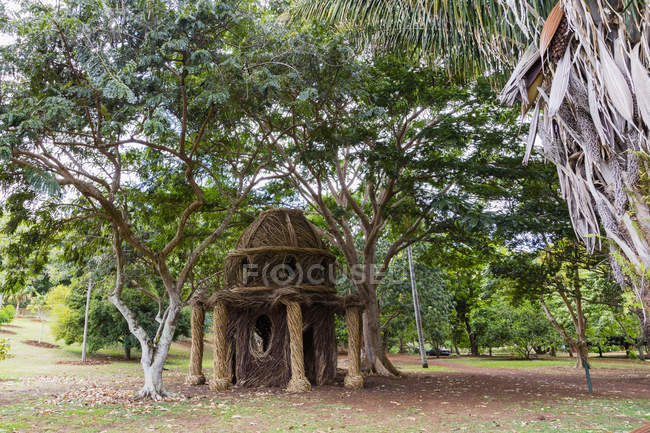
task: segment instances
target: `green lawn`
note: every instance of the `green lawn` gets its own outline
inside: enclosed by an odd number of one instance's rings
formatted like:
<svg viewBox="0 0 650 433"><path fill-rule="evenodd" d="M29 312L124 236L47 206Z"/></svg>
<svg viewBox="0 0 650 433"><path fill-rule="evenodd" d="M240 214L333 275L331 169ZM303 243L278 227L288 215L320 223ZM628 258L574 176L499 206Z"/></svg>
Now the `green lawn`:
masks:
<svg viewBox="0 0 650 433"><path fill-rule="evenodd" d="M438 363L447 365L452 369L455 364L467 365L475 367L496 368L531 369L548 369L547 372L553 372L553 367L573 367L576 363L575 359L566 358L522 360L481 358L456 357L435 359ZM610 359L593 357L590 360L591 368L609 368L630 369L631 367L650 370L650 362L626 360L621 360L624 362L614 362Z"/></svg>
<svg viewBox="0 0 650 433"><path fill-rule="evenodd" d="M98 395L116 390L130 394L141 382L138 362L113 362L105 365L87 366L56 364L61 361L75 361L81 358L79 345L68 347L53 340L48 327L44 327L44 341L60 345L55 350L26 345L21 341L38 338L40 323L27 319L17 319L9 330L16 334L0 334L11 341L11 358L0 363L0 432L138 432L157 431L191 433L196 432L402 432L539 433L566 433L627 432L650 421L650 401L628 390L619 394L605 394L593 397L578 391L538 392L534 383L519 397L515 394L506 395L482 384L487 378L502 377L509 384L513 374L496 369L518 369L517 379L540 380L539 371L551 375L561 367L566 377L584 374L571 368L573 362L569 359L522 361L480 358L450 358L430 359L430 368L422 370L418 356L393 356L396 365L409 376L405 379L380 382L370 379L364 391L348 391L340 386L316 388L310 393L295 395L287 394L277 389L246 389L223 393L211 392L205 387L189 398L157 403L119 399L107 404L78 400L67 395L77 396L91 387ZM647 364L629 361L618 362L594 359L594 366L618 369L600 372L618 378L618 372L648 385L650 397L650 371ZM165 382L179 388L188 369L188 344L175 343L165 373ZM121 349L116 347L92 356L96 359L107 356L122 356ZM211 352L209 345L205 352L204 364L207 377L211 372ZM471 374L462 370L468 366L473 368ZM428 379L432 385L422 385Z"/></svg>

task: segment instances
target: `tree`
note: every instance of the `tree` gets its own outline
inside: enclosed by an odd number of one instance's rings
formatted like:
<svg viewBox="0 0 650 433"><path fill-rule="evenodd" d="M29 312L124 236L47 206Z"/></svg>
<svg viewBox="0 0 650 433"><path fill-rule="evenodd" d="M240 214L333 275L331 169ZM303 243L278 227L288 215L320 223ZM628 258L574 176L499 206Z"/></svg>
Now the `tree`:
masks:
<svg viewBox="0 0 650 433"><path fill-rule="evenodd" d="M477 342L480 347L487 347L491 357L493 348L504 346L510 344L512 337L512 325L511 318L505 313L510 307L502 300L490 302L489 304L477 307L470 312L470 320L471 328L475 334Z"/></svg>
<svg viewBox="0 0 650 433"><path fill-rule="evenodd" d="M39 334L38 342L41 343L43 336L44 325L46 317L45 314L49 309L46 300L46 296L43 294L39 294L32 298L31 302L28 308L36 313L40 324L39 329L40 329Z"/></svg>
<svg viewBox="0 0 650 433"><path fill-rule="evenodd" d="M442 71L425 68L415 64L408 65L390 57L375 60L372 66L355 60L349 49L334 41L318 53L312 46L313 59L306 56L293 64L297 71L290 71L290 78L278 78L287 85L276 91L277 105L270 106L258 116L261 131L276 131L274 148L280 158L275 167L278 174L287 176L289 187L294 188L318 217L313 219L327 239L342 252L350 279L366 304L363 315L365 354L377 373L387 375L398 373L386 357L382 346L377 289L394 256L409 245L426 237L431 230L445 230L454 225L477 220L480 212L462 188L472 182L471 175L462 176L476 167L474 158L468 163L463 158L463 150L469 146L480 147L482 140L496 141L516 134L516 130L492 128L495 118L510 119L500 110L488 111L483 88L461 88L450 82ZM387 241L386 252L378 252L378 242Z"/></svg>
<svg viewBox="0 0 650 433"><path fill-rule="evenodd" d="M532 353L536 347L552 346L556 340L556 335L549 321L539 309L534 305L530 303L525 303L514 309L513 308L511 316L512 326L511 341L516 352L526 359L530 359Z"/></svg>
<svg viewBox="0 0 650 433"><path fill-rule="evenodd" d="M616 2L583 2L578 0L550 1L546 0L481 2L473 1L460 8L453 2L422 2L338 0L300 2L294 13L300 17L317 18L353 31L361 42L385 50L405 47L448 65L468 78L508 65L513 57L522 56L500 98L509 105L521 100L523 113L535 106L528 141L527 161L537 133L542 139L544 156L555 164L576 233L592 252L603 227L612 254L611 263L621 288L631 286L640 301L646 328L650 327L650 205L648 201L648 165L650 150L650 102L645 97L650 91L650 50L647 43L650 31L646 24L650 7L646 1Z"/></svg>
<svg viewBox="0 0 650 433"><path fill-rule="evenodd" d="M91 0L59 4L56 8L38 4L31 5L7 27L17 41L0 49L3 99L0 108L0 153L9 164L4 166L5 178L26 177L36 172L56 181L62 190L56 201L58 222L96 221L98 230L113 250L115 281L109 300L117 307L140 344L145 384L138 395L158 399L167 395L162 383L162 369L184 305L209 281L208 276L198 277L193 271L225 231L253 188L263 179L262 170L268 163L265 140L269 138L245 120L243 108L231 94L244 94L242 51L233 48L252 22L232 3L182 2L169 5L163 2L102 3ZM129 268L136 265L147 268L164 288L164 311L154 333L147 332L150 324L140 322L125 299L127 290L138 285L129 276Z"/></svg>
<svg viewBox="0 0 650 433"><path fill-rule="evenodd" d="M12 305L8 305L4 307L0 307L0 326L7 323L11 323L14 319L16 315L16 311L14 307Z"/></svg>
<svg viewBox="0 0 650 433"><path fill-rule="evenodd" d="M647 199L647 166L650 148L650 103L645 96L650 90L650 77L648 73L650 54L646 41L650 34L646 23L650 9L647 2L610 2L598 9L594 4L570 0L557 3L541 29L539 47L534 41L522 56L501 96L502 100L511 104L521 100L523 112L534 106L529 148L536 132L541 136L544 155L556 165L564 196L568 203L573 224L577 234L592 252L603 227L611 254L611 263L617 280L622 287L632 286L646 314L650 311L650 284L648 279L650 266L650 205ZM517 23L530 36L538 33L542 23L538 16L534 19ZM513 11L528 16L528 12L512 4ZM525 85L518 87L523 78Z"/></svg>
<svg viewBox="0 0 650 433"><path fill-rule="evenodd" d="M335 26L344 32L361 49L370 48L379 53L394 52L414 53L428 59L435 64L444 63L451 74L470 79L480 75L485 71L501 71L517 53L522 40L526 41L526 33L510 23L518 21L519 16L504 16L508 11L500 1L488 2L475 0L465 3L462 8L452 2L411 2L396 0L363 1L359 0L301 0L287 13L295 19L312 19ZM550 0L531 1L532 13L545 13L553 6Z"/></svg>
<svg viewBox="0 0 650 433"><path fill-rule="evenodd" d="M16 303L16 311L19 316L20 312L21 305L25 305L29 303L29 302L35 295L35 289L30 285L26 285L21 289L9 295L7 299L12 302Z"/></svg>
<svg viewBox="0 0 650 433"><path fill-rule="evenodd" d="M0 361L1 361L8 358L9 357L9 353L10 347L9 340L4 338L0 338Z"/></svg>
<svg viewBox="0 0 650 433"><path fill-rule="evenodd" d="M620 308L620 287L613 283L609 267L604 259L603 255L588 254L585 247L576 239L561 239L539 252L525 252L511 253L500 261L493 264L492 271L505 280L510 280L513 286L511 296L528 300L535 303L539 302L550 323L571 349L578 354L577 367L581 366L581 359L588 360L589 316L596 320L604 306Z"/></svg>
<svg viewBox="0 0 650 433"><path fill-rule="evenodd" d="M408 261L405 252L403 251L393 259L392 263L378 288L378 298L381 314L380 318L383 340L388 348L397 343L401 352L405 349L405 343L409 343L417 340L416 326L413 315L412 292L410 286ZM453 308L452 295L440 269L425 264L423 255L425 248L419 245L414 250L414 269L417 276L418 288L422 317L423 339L434 347L440 347L448 339L449 323L449 316Z"/></svg>
<svg viewBox="0 0 650 433"><path fill-rule="evenodd" d="M94 352L108 346L118 343L122 345L126 359L131 359L131 349L138 344L129 329L128 323L107 299L107 293L113 289L111 281L105 281L103 287L96 287L91 293L88 335L87 343L89 352ZM54 337L58 340L63 340L65 344L81 343L83 339L85 305L86 295L82 289L83 285L75 282L69 286L58 285L48 295L48 304L51 308L53 321L51 325ZM124 294L124 298L128 305L130 310L134 312L139 323L145 324L149 333L154 333L158 324L156 320L158 313L158 306L139 289L127 288ZM184 308L179 316L173 340L189 335L190 325L188 308Z"/></svg>

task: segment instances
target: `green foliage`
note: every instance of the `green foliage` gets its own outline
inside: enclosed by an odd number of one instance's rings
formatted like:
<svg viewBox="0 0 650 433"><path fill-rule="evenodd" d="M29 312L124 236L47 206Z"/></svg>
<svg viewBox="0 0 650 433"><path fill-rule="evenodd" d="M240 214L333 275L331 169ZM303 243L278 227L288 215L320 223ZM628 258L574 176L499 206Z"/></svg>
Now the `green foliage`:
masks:
<svg viewBox="0 0 650 433"><path fill-rule="evenodd" d="M412 292L406 251L402 251L394 260L378 289L378 294L380 305L384 339L390 348L400 342L412 343L417 340ZM420 254L423 248L414 248L414 255L415 275L422 320L423 335L426 343L434 347L442 346L449 338L449 316L453 307L452 295L440 269L428 266L420 261Z"/></svg>
<svg viewBox="0 0 650 433"><path fill-rule="evenodd" d="M511 317L512 308L504 302L495 301L485 306L481 306L470 311L470 324L472 331L476 336L478 345L482 347L491 348L495 348L505 346L510 344L513 337Z"/></svg>
<svg viewBox="0 0 650 433"><path fill-rule="evenodd" d="M515 351L528 360L535 348L542 347L549 347L558 343L558 336L551 324L542 311L536 306L527 302L517 308L503 313L511 322L511 343Z"/></svg>
<svg viewBox="0 0 650 433"><path fill-rule="evenodd" d="M0 325L4 324L11 323L15 317L16 313L16 312L15 308L11 305L6 305L6 306L0 309Z"/></svg>
<svg viewBox="0 0 650 433"><path fill-rule="evenodd" d="M445 63L451 72L469 79L480 75L484 71L501 69L528 39L528 34L512 24L522 18L513 16L500 2L468 1L460 5L453 2L407 2L391 0L366 1L352 0L302 0L290 12L301 19L314 19L334 26L342 30L362 49L370 48L380 52L399 52L406 56L415 53L436 63ZM546 16L554 3L549 0L532 1L529 6L538 16Z"/></svg>
<svg viewBox="0 0 650 433"><path fill-rule="evenodd" d="M8 358L9 357L9 353L10 347L9 340L4 338L0 338L0 361L1 361Z"/></svg>
<svg viewBox="0 0 650 433"><path fill-rule="evenodd" d="M90 353L118 343L122 345L127 351L138 344L131 334L126 321L108 300L104 291L109 289L95 288L91 293L87 347ZM82 343L83 339L84 319L86 300L86 288L75 284L71 286L58 285L49 292L47 302L50 307L53 320L51 324L52 333L57 340L63 340L65 344ZM158 312L158 305L138 289L126 289L124 295L124 299L140 324L142 324L150 335L154 335L158 326L156 319ZM190 308L184 308L179 317L174 334L174 340L190 334Z"/></svg>

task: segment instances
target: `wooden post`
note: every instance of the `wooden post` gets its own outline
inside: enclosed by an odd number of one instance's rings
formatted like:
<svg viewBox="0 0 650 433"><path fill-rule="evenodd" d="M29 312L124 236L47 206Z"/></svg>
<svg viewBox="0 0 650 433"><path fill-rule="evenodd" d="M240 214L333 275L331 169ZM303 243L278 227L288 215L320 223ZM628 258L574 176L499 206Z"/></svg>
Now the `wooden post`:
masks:
<svg viewBox="0 0 650 433"><path fill-rule="evenodd" d="M89 307L91 296L92 283L89 279L88 285L86 303L85 307L84 326L83 334L82 353L82 362L86 362L87 344L88 323L89 313Z"/></svg>
<svg viewBox="0 0 650 433"><path fill-rule="evenodd" d="M410 276L415 317L421 361L422 368L428 368L428 364L424 347L423 330L422 332L421 315L418 292L416 285L415 275L412 252L412 247L410 244L407 248L409 267Z"/></svg>
<svg viewBox="0 0 650 433"><path fill-rule="evenodd" d="M302 331L303 331L303 325L301 307L297 302L286 302L287 320L290 338L291 366L291 378L287 387L287 392L304 392L311 390L311 385L305 374Z"/></svg>
<svg viewBox="0 0 650 433"><path fill-rule="evenodd" d="M207 382L202 371L202 367L204 344L204 329L205 311L203 306L197 302L192 305L191 322L191 344L190 367L188 375L186 379L186 384L191 385L201 385Z"/></svg>
<svg viewBox="0 0 650 433"><path fill-rule="evenodd" d="M346 310L346 323L348 331L348 371L344 380L344 387L358 389L363 387L364 381L361 372L361 361L360 357L361 353L362 331L361 312L359 307L348 307Z"/></svg>
<svg viewBox="0 0 650 433"><path fill-rule="evenodd" d="M213 368L214 374L213 379L210 383L210 388L219 391L225 391L229 389L232 381L228 364L227 329L228 318L226 305L222 302L217 302L214 307L213 312L214 355L213 360Z"/></svg>

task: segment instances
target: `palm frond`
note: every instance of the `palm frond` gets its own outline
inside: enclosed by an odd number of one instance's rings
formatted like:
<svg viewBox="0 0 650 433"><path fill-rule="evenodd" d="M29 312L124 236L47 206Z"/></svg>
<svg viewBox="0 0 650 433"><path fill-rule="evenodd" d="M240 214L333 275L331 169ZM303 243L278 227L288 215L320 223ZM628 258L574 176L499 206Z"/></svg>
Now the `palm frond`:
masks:
<svg viewBox="0 0 650 433"><path fill-rule="evenodd" d="M293 19L315 19L320 22L335 26L348 34L352 42L359 47L381 52L395 52L414 53L446 67L450 73L459 77L470 78L483 74L501 71L506 67L510 66L528 44L529 35L516 24L523 20L537 20L548 12L554 4L554 0L536 0L525 16L511 12L498 1L488 1L474 0L467 2L444 0L425 1L373 0L304 0L289 12Z"/></svg>

